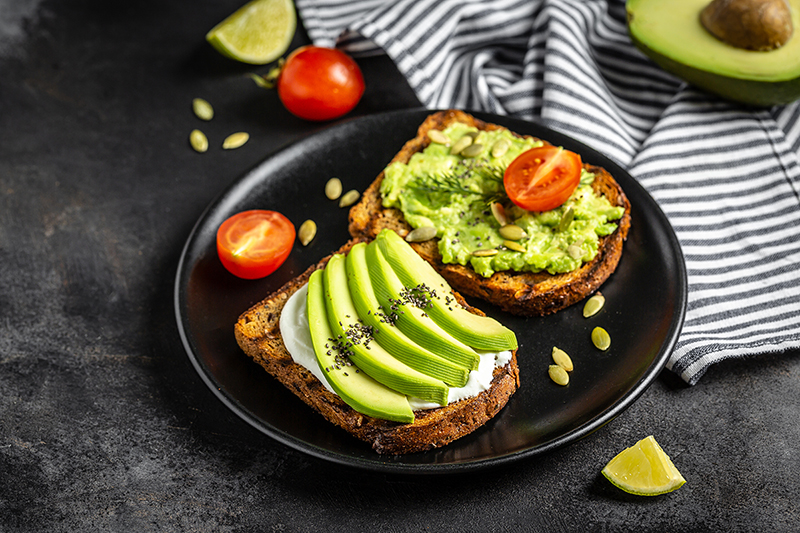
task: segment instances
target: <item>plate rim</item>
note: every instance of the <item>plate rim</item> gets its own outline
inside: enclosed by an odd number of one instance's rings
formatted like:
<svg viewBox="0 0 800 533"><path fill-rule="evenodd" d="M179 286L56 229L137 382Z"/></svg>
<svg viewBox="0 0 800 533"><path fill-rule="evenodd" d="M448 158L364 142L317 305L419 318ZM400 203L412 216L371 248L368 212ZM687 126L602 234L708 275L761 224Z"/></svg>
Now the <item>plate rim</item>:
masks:
<svg viewBox="0 0 800 533"><path fill-rule="evenodd" d="M505 454L466 462L425 464L405 463L395 457L389 458L375 453L376 461L333 452L298 438L260 419L234 397L220 388L196 352L184 322L187 318L182 314L183 279L187 266L188 254L205 219L230 192L239 187L269 161L286 154L318 135L328 134L356 123L383 119L395 116L420 115L419 124L428 115L441 110L420 107L376 113L345 119L313 131L275 149L267 154L248 170L235 178L210 201L197 218L182 247L177 266L173 290L173 310L182 346L193 367L206 385L219 400L239 418L260 432L288 447L321 460L336 464L375 472L413 474L444 474L470 472L505 466L523 459L543 454L590 435L610 422L636 401L664 369L670 355L676 344L685 319L688 302L688 276L680 243L671 224L661 208L647 190L621 166L597 150L570 136L552 129L541 121L498 115L489 112L464 110L477 118L489 122L513 122L532 125L548 132L548 139L564 139L586 151L591 159L599 158L612 175L623 174L649 201L655 209L651 214L660 220L664 228L670 249L675 256L678 300L666 336L657 356L627 393L599 414L583 424L545 443Z"/></svg>

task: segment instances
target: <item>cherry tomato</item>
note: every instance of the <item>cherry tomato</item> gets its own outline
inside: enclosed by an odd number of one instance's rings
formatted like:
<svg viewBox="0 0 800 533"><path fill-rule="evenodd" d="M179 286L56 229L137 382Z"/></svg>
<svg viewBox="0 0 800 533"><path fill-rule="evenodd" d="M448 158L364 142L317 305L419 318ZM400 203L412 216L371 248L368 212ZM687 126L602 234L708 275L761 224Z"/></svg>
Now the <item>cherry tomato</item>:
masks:
<svg viewBox="0 0 800 533"><path fill-rule="evenodd" d="M529 211L547 211L562 205L576 189L580 181L582 165L580 155L557 146L542 146L525 151L512 161L506 169L504 175L504 185L509 198L518 206Z"/></svg>
<svg viewBox="0 0 800 533"><path fill-rule="evenodd" d="M294 225L283 215L275 211L259 210L250 210L233 215L221 224L216 235L217 249L220 260L227 270L238 277L246 279L255 279L267 276L276 270L287 258L292 248L296 234Z"/></svg>
<svg viewBox="0 0 800 533"><path fill-rule="evenodd" d="M313 46L306 46L293 51L288 57L278 79L277 88L279 97L288 111L302 119L317 121L328 120L342 116L352 110L360 100L365 88L364 80L360 68L352 58L340 50Z"/></svg>

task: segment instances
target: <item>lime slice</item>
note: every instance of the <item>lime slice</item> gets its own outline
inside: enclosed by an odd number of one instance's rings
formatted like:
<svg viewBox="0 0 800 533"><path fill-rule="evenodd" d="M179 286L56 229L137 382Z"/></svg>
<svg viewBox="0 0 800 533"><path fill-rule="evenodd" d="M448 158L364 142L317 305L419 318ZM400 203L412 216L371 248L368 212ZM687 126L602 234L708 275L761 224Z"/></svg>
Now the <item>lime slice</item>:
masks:
<svg viewBox="0 0 800 533"><path fill-rule="evenodd" d="M625 492L638 495L653 496L673 491L682 486L685 480L669 458L652 436L648 436L631 447L624 450L611 460L602 470L603 475L613 484Z"/></svg>
<svg viewBox="0 0 800 533"><path fill-rule="evenodd" d="M230 58L250 64L265 64L276 60L286 52L295 33L297 21L295 9L292 0L252 0L221 22L207 33L206 39L217 51Z"/></svg>

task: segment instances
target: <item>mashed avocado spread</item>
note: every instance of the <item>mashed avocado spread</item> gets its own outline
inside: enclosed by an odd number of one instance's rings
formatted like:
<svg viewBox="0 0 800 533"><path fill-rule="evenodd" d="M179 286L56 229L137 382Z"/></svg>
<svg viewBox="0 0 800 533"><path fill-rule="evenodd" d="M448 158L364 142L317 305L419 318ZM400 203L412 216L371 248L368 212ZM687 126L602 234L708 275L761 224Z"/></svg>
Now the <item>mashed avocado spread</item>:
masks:
<svg viewBox="0 0 800 533"><path fill-rule="evenodd" d="M521 209L509 201L503 186L503 173L507 165L522 152L540 145L539 141L518 138L507 130L481 131L457 122L443 131L451 139L450 146L431 142L423 152L414 154L408 163L393 162L386 168L381 187L383 207L400 209L411 227L432 226L436 228L440 252L445 263L469 264L480 275L487 277L498 271L508 270L537 272L544 270L552 274L572 271L594 258L598 250L598 238L612 233L618 226L612 222L622 217L624 209L610 204L605 197L596 195L591 186L595 175L583 170L579 187L563 205L550 211L532 212ZM499 234L500 224L491 211L491 202L498 202L503 205L510 220L524 230L525 236L511 249L504 244L505 239ZM471 157L450 154L451 145L466 134L475 136L474 143L484 146L481 152ZM511 145L501 157L492 157L492 147L501 139L506 139ZM563 216L570 207L573 212L573 220L568 226L559 228ZM498 250L495 255L473 255L477 250Z"/></svg>

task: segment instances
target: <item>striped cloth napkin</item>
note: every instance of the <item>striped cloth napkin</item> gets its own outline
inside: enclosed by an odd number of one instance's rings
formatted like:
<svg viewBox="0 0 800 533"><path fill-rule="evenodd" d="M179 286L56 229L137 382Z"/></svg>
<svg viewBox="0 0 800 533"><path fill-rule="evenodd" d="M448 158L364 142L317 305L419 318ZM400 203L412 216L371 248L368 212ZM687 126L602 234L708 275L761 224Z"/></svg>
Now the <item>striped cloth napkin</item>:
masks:
<svg viewBox="0 0 800 533"><path fill-rule="evenodd" d="M424 106L485 111L535 120L578 139L620 163L649 191L669 218L681 244L688 272L689 296L685 325L667 367L694 385L710 365L723 359L800 348L800 108L797 103L768 109L751 109L705 94L659 69L634 48L627 34L623 0L296 0L297 8L312 41L319 46L339 46L353 55L385 53L394 61Z"/></svg>

